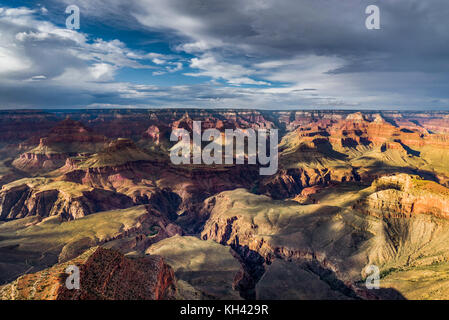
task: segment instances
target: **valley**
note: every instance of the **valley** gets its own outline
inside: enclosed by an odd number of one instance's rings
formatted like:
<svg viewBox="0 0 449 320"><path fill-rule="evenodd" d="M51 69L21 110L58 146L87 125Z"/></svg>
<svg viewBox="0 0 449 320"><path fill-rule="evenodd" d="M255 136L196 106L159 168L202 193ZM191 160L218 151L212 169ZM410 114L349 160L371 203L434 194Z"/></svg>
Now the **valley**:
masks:
<svg viewBox="0 0 449 320"><path fill-rule="evenodd" d="M219 109L215 110L188 109L150 110L132 109L104 110L0 111L0 299L249 299L448 299L449 288L449 112L272 111ZM273 176L260 176L258 164L187 164L175 165L170 160L170 133L177 127L192 131L194 121L201 121L202 129L279 129L279 169ZM61 273L72 260L80 265L90 290L74 293L64 288ZM380 268L380 289L370 290L365 287L366 269L370 264ZM152 288L151 293L137 282L138 278ZM110 279L101 271L106 268L113 270Z"/></svg>

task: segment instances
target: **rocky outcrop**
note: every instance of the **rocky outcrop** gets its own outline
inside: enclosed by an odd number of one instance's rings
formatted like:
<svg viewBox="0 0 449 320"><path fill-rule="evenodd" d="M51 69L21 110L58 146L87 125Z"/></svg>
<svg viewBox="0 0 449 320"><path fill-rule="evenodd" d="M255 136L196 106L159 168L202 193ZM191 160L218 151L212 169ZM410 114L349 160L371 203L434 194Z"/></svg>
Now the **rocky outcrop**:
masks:
<svg viewBox="0 0 449 320"><path fill-rule="evenodd" d="M13 161L12 165L16 168L23 171L28 172L32 172L34 173L40 171L40 170L49 171L62 167L65 163L68 156L67 154L53 153L41 153L28 152L21 154L18 158Z"/></svg>
<svg viewBox="0 0 449 320"><path fill-rule="evenodd" d="M145 138L147 138L151 141L157 145L161 144L160 143L161 138L160 135L161 134L160 130L157 126L153 125L152 125L141 135Z"/></svg>
<svg viewBox="0 0 449 320"><path fill-rule="evenodd" d="M63 166L69 157L87 153L92 153L97 151L104 147L106 140L104 136L95 134L81 123L67 118L52 129L46 137L39 139L39 144L32 149L23 153L13 161L12 165L16 168L23 171L34 173L42 171L49 171L54 170Z"/></svg>
<svg viewBox="0 0 449 320"><path fill-rule="evenodd" d="M161 255L174 270L177 279L178 297L182 299L240 299L238 288L241 280L242 267L238 261L231 253L229 248L212 241L203 241L195 237L182 237L178 235L173 237L167 238L156 243L145 251L149 254Z"/></svg>
<svg viewBox="0 0 449 320"><path fill-rule="evenodd" d="M432 181L427 181L415 176L400 174L400 175L384 177L377 179L373 184L374 192L354 205L355 208L367 214L379 217L398 218L409 218L421 214L430 215L441 218L449 219L449 189L446 188Z"/></svg>
<svg viewBox="0 0 449 320"><path fill-rule="evenodd" d="M41 191L40 188L22 184L9 188L5 188L0 191L0 220L6 220L17 219L32 216L48 217L51 216L59 216L65 220L70 220L77 219L96 212L109 210L126 208L132 206L133 202L131 198L124 195L109 191L93 188L81 191L80 194L69 194L58 189L50 189Z"/></svg>
<svg viewBox="0 0 449 320"><path fill-rule="evenodd" d="M13 282L0 288L0 298L4 300L158 300L174 298L175 290L174 286L175 280L173 271L160 256L150 256L134 259L126 257L118 251L97 247L90 249L78 257L65 263L56 265L48 269L36 273L22 276ZM79 268L80 274L80 289L68 289L66 285L66 269L70 266L75 266Z"/></svg>
<svg viewBox="0 0 449 320"><path fill-rule="evenodd" d="M170 221L164 214L147 205L148 206L136 206L124 209L99 212L87 216L82 219L63 221L57 217L42 218L35 216L0 223L0 255L2 259L0 265L0 284L11 281L25 273L36 272L60 262L65 262L74 258L93 246L101 245L105 247L118 250L123 253L130 254L137 252L143 253L149 246L166 238L183 233L179 226Z"/></svg>
<svg viewBox="0 0 449 320"><path fill-rule="evenodd" d="M2 110L0 113L0 141L9 143L13 142L23 142L35 136L41 137L48 133L49 130L59 121L64 120L53 114L44 111L36 110Z"/></svg>
<svg viewBox="0 0 449 320"><path fill-rule="evenodd" d="M208 118L216 128L221 121L224 127L231 128L234 123L243 126L251 126L255 124L260 127L275 126L284 126L289 129L293 129L299 126L307 126L313 123L325 124L347 119L348 115L352 114L349 118L357 118L353 111L335 110L281 111L245 110L230 109L216 110L172 109L146 110L128 109L118 110L96 109L83 112L67 110L56 113L26 110L2 111L0 115L0 141L25 140L37 135L41 138L53 127L68 117L77 121L81 121L98 132L111 138L126 137L137 137L153 125L168 125L179 120L187 113L191 119L206 121ZM363 116L366 120L375 121L380 116L388 122L392 122L399 126L407 125L413 128L424 128L431 132L440 133L449 132L448 120L449 116L446 112L409 112L403 113L395 111L369 112L364 111Z"/></svg>
<svg viewBox="0 0 449 320"><path fill-rule="evenodd" d="M195 234L202 225L207 217L200 214L200 209L202 201L215 193L240 187L252 188L259 177L258 166L229 166L213 167L201 166L188 168L177 166L154 160L155 161L132 161L121 164L89 167L67 164L62 172L61 180L96 188L111 189L128 196L137 204L154 204L163 211L182 215L183 225Z"/></svg>
<svg viewBox="0 0 449 320"><path fill-rule="evenodd" d="M332 182L360 182L368 185L377 178L400 172L411 174L417 174L428 179L447 185L449 174L447 161L449 152L448 145L446 141L447 135L433 133L418 125L415 120L410 123L415 125L399 126L387 116L383 114L358 113L338 117L309 113L308 124L306 120L300 120L301 125L284 136L279 146L280 150L279 169L276 175L262 181L260 192L271 196L277 199L294 197L300 193L303 188L317 185L322 186Z"/></svg>
<svg viewBox="0 0 449 320"><path fill-rule="evenodd" d="M272 177L269 177L261 181L257 192L268 195L275 199L282 199L294 197L302 192L305 188L322 186L323 187L336 182L356 182L360 181L360 178L356 171L351 168L341 168L319 169L310 168L282 169Z"/></svg>
<svg viewBox="0 0 449 320"><path fill-rule="evenodd" d="M366 276L363 271L367 265L374 264L385 271L416 266L425 266L445 261L449 255L446 243L449 224L446 219L441 219L443 212L447 205L440 207L438 213L428 210L429 206L434 206L432 197L424 200L427 192L447 201L447 189L431 181L426 181L404 175L381 178L372 186L357 192L335 195L330 203L336 206L321 204L299 205L291 201L274 201L267 197L251 194L241 189L222 193L208 199L204 204L204 210L209 212L210 216L201 234L203 240L211 239L219 243L230 246L238 253L247 269L248 279L255 285L254 290L257 297L273 298L277 291L279 297L307 297L307 287L300 281L296 283L288 281L278 267L270 268L271 264L282 265L286 263L286 272L290 272L305 281L310 281L310 286L321 292L322 296L317 293L316 298L396 299L403 298L396 290L368 291L359 285ZM421 204L427 207L406 215L403 210L411 207L401 204L401 197L391 198L387 204L375 206L366 201L374 194L385 191L402 192L401 187L414 197L423 197ZM273 282L272 278L279 278L283 283ZM261 280L263 285L257 286Z"/></svg>
<svg viewBox="0 0 449 320"><path fill-rule="evenodd" d="M271 202L269 197L252 195L240 189L229 192L224 192L206 201L205 206L210 213L210 217L205 226L201 236L203 240L211 239L221 244L231 246L244 266L245 274L242 278L246 284L245 290L246 298L254 299L256 295L255 286L264 274L266 267L278 259L290 261L294 260L312 266L319 266L317 273L332 273L337 280L345 274L344 267L339 264L338 251L337 247L344 246L351 246L351 242L355 241L355 235L358 234L359 242L363 242L367 234L362 234L348 226L342 228L337 221L332 218L338 212L337 208L309 206L310 211L307 215L299 204L292 203ZM334 243L328 241L335 236L324 233L320 228L338 228L338 232L343 237ZM322 238L317 244L313 244L308 237L313 233ZM353 268L359 262L351 264L348 259L347 263ZM361 243L353 243L354 249Z"/></svg>
<svg viewBox="0 0 449 320"><path fill-rule="evenodd" d="M236 274L233 285L244 298L269 297L269 289L277 295L304 298L307 285L292 281L299 291L289 292L293 285L284 276L302 278L325 297L338 298L370 297L354 286L366 276L360 271L369 263L378 264L384 272L398 268L437 264L448 260L447 243L448 194L442 185L449 186L449 139L446 113L425 113L320 111L190 110L91 110L84 112L57 112L51 115L37 112L0 113L7 121L0 118L0 140L19 139L20 145L2 145L1 183L5 185L0 192L0 243L0 272L2 281L10 280L25 272L35 272L56 263L68 261L88 248L97 245L118 249L130 256L139 256L150 246L174 235L201 233L201 239L212 240L232 248L231 253L242 267ZM261 177L257 166L243 165L206 166L202 165L175 166L169 161L167 149L174 144L167 139L172 128L192 129L192 121L202 121L202 129L278 128L282 138L278 173L269 177ZM146 209L139 218L124 216L126 211L108 212L104 210L126 208L145 203ZM200 297L221 296L216 292L198 290L188 281L192 275L181 271L188 294L201 292ZM35 132L33 137L27 127L15 137L4 130L16 130L9 122L21 127L28 124ZM433 182L410 177L385 177L394 173L418 174ZM92 131L77 121L63 120L68 115L90 126ZM29 120L35 116L40 126ZM282 280L275 289L274 279Z"/></svg>

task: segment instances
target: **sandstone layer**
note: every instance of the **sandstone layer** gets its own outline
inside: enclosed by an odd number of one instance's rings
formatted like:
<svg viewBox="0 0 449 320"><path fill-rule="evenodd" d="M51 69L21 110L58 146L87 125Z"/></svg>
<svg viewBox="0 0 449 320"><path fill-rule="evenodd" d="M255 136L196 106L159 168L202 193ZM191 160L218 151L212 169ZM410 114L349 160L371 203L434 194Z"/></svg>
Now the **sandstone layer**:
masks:
<svg viewBox="0 0 449 320"><path fill-rule="evenodd" d="M160 256L148 256L143 258L131 259L116 251L99 247L93 247L78 257L65 263L57 265L39 272L22 276L10 284L0 287L0 298L4 300L150 300L173 299L175 291L173 285L175 281L173 271ZM80 289L67 288L66 283L66 269L70 266L75 266L79 268L80 273Z"/></svg>

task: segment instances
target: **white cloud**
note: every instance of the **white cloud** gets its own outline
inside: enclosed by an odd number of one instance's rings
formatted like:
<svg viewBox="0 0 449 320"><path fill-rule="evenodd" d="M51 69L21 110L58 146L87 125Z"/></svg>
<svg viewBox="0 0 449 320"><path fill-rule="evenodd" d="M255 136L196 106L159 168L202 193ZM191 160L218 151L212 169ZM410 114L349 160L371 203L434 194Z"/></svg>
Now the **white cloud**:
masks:
<svg viewBox="0 0 449 320"><path fill-rule="evenodd" d="M30 67L31 63L28 59L23 58L20 56L15 54L14 48L0 47L0 74L5 73L20 71L26 70Z"/></svg>
<svg viewBox="0 0 449 320"><path fill-rule="evenodd" d="M168 72L172 72L171 73L179 71L183 69L183 64L180 62L173 62L175 63L170 63L174 66L172 67L168 66L167 68Z"/></svg>
<svg viewBox="0 0 449 320"><path fill-rule="evenodd" d="M26 8L0 8L0 73L4 74L6 78L14 79L18 81L30 79L37 74L45 74L48 79L66 81L70 74L78 74L77 79L111 81L117 69L125 67L136 68L154 68L146 63L150 57L144 52L135 51L130 49L122 42L116 39L108 41L101 39L90 40L88 35L78 31L60 28L49 22L38 19L38 11Z"/></svg>
<svg viewBox="0 0 449 320"><path fill-rule="evenodd" d="M101 81L111 80L114 78L115 68L111 65L104 63L99 63L94 65L88 68L92 76L95 80L103 80Z"/></svg>
<svg viewBox="0 0 449 320"><path fill-rule="evenodd" d="M23 42L29 40L35 40L39 41L40 40L44 40L49 38L49 34L44 32L18 32L15 37L18 41Z"/></svg>
<svg viewBox="0 0 449 320"><path fill-rule="evenodd" d="M0 8L0 91L19 89L25 81L29 91L41 89L51 98L52 91L60 90L73 95L78 104L116 105L191 106L281 107L322 106L375 106L387 103L416 105L430 101L437 101L441 105L447 102L447 69L433 66L433 61L443 61L447 67L447 48L442 41L446 25L439 23L444 11L437 12L422 2L420 6L405 5L403 14L423 19L412 25L400 16L400 4L417 0L398 0L396 6L385 2L383 22L388 32L369 34L357 24L359 18L363 27L363 16L357 13L365 0L355 4L349 2L266 0L229 1L165 0L131 0L125 3L118 0L78 0L83 17L90 15L94 23L101 15L101 22L110 21L111 33L115 23L123 23L132 30L138 29L151 34L155 30L174 52L169 54L132 50L119 40L92 39L89 35L77 31L60 28L42 18L42 9L18 8L14 9ZM165 87L149 87L115 81L120 69L124 68L147 69L155 76L182 71L185 66L191 68L183 74L194 77L208 77L203 85L180 85L181 81ZM401 58L409 52L416 54L408 60ZM432 37L434 29L440 32L440 38ZM410 27L409 37L404 37L403 31ZM437 71L420 70L428 65ZM72 0L54 0L71 4ZM416 25L424 25L427 29L420 30ZM427 45L416 47L421 40ZM258 85L248 89L243 85ZM444 1L434 0L437 6ZM26 99L23 94L16 99ZM391 68L401 68L400 72Z"/></svg>
<svg viewBox="0 0 449 320"><path fill-rule="evenodd" d="M188 53L204 53L204 52L214 48L222 46L223 44L221 41L217 40L208 39L207 41L203 39L194 42L190 42L179 45L175 48L179 51L184 51Z"/></svg>
<svg viewBox="0 0 449 320"><path fill-rule="evenodd" d="M32 14L36 11L25 7L20 7L18 8L2 8L2 11L1 9L0 14L4 15L5 16L14 17L27 16Z"/></svg>
<svg viewBox="0 0 449 320"><path fill-rule="evenodd" d="M39 75L31 77L31 79L29 80L33 81L46 80L47 78L46 76L42 75Z"/></svg>
<svg viewBox="0 0 449 320"><path fill-rule="evenodd" d="M186 75L198 77L199 76L205 76L210 77L214 79L221 79L226 80L229 84L236 85L248 84L257 85L266 85L269 83L262 81L257 81L248 77L255 73L255 70L249 69L237 64L233 64L225 62L218 61L212 54L208 53L198 58L193 58L190 63L190 67L194 69L199 69L200 71L196 73L186 73Z"/></svg>
<svg viewBox="0 0 449 320"><path fill-rule="evenodd" d="M158 65L165 64L166 62L167 61L158 58L154 58L153 60L152 58L152 62Z"/></svg>
<svg viewBox="0 0 449 320"><path fill-rule="evenodd" d="M157 53L149 53L144 55L144 57L150 59L153 63L157 65L157 66L164 67L164 70L161 70L153 72L153 75L159 75L166 74L167 72L171 73L176 72L182 70L183 66L182 62L176 61L179 58L169 55L165 55Z"/></svg>

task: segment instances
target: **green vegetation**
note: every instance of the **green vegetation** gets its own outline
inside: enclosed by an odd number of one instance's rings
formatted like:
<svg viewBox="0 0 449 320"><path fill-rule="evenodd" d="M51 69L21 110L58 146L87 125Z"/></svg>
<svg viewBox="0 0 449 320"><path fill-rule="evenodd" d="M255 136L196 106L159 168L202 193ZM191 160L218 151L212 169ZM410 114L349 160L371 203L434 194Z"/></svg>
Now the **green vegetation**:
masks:
<svg viewBox="0 0 449 320"><path fill-rule="evenodd" d="M418 176L412 176L411 180L412 178L413 187L416 191L416 193L427 192L441 196L445 197L449 197L449 188L447 188L435 182L426 180L423 179Z"/></svg>
<svg viewBox="0 0 449 320"><path fill-rule="evenodd" d="M78 197L82 196L84 191L90 191L94 188L84 185L67 181L55 180L50 178L38 177L36 178L24 178L10 183L3 186L3 190L9 190L12 188L17 187L22 185L26 185L31 188L38 192L50 190L57 190L62 193L74 197Z"/></svg>
<svg viewBox="0 0 449 320"><path fill-rule="evenodd" d="M289 255L295 252L307 261L316 262L325 257L327 263L334 264L340 279L356 283L365 277L362 272L367 265L374 264L380 268L382 277L389 281L382 285L396 288L393 282L396 276L406 271L420 275L430 267L434 269L449 259L449 221L428 214L417 214L410 218L380 218L368 215L369 209L364 204L365 213L360 212L356 203L377 191L374 187L363 188L348 184L339 188L329 187L313 195L321 202L313 205L301 205L288 201L274 201L265 196L258 196L241 189L223 192L215 197L215 204L211 212L211 216L204 229L202 235L215 234L215 225L232 225L233 232L229 235L228 244L234 243L237 237L241 245L247 245L263 255L273 254L274 248L285 248L276 255L289 261ZM285 286L270 287L269 283L276 283L272 278L283 279L284 273L278 270L273 272L261 286L262 290L286 291L291 296L305 297L306 291L301 289L301 284L288 286L289 281L284 281ZM291 265L297 277L311 280L310 286L320 288L319 280ZM437 279L446 281L447 291L434 292L432 298L439 298L449 294L449 282L443 277ZM413 290L405 285L399 291L407 297L409 293L413 295ZM433 182L426 183L416 178L417 186L434 186ZM222 239L219 233L217 240ZM295 290L295 294L287 290Z"/></svg>
<svg viewBox="0 0 449 320"><path fill-rule="evenodd" d="M394 270L382 276L380 283L382 288L394 288L403 294L407 299L420 300L431 300L438 299L445 300L449 299L449 262L434 263L430 265L413 267L414 268L405 268L401 270Z"/></svg>
<svg viewBox="0 0 449 320"><path fill-rule="evenodd" d="M93 155L80 163L79 166L81 168L90 168L121 165L129 162L147 160L153 160L152 156L138 148L131 142L127 139L118 139L115 145L110 146L102 151Z"/></svg>
<svg viewBox="0 0 449 320"><path fill-rule="evenodd" d="M194 237L176 235L176 236L162 240L152 245L146 253L160 255L164 257L169 265L174 269L176 276L180 281L180 298L205 298L205 297L217 299L239 299L239 293L232 286L236 275L241 269L240 263L231 255L229 248L212 241L204 241Z"/></svg>
<svg viewBox="0 0 449 320"><path fill-rule="evenodd" d="M98 243L116 237L125 231L135 226L141 217L148 213L143 205L130 208L96 213L76 220L65 222L60 221L59 217L52 217L41 220L35 216L7 222L0 224L0 233L2 237L0 241L0 254L3 258L0 264L0 283L24 272L36 271L42 268L56 263L63 247L67 244L91 238L91 243ZM13 264L16 267L11 271Z"/></svg>

